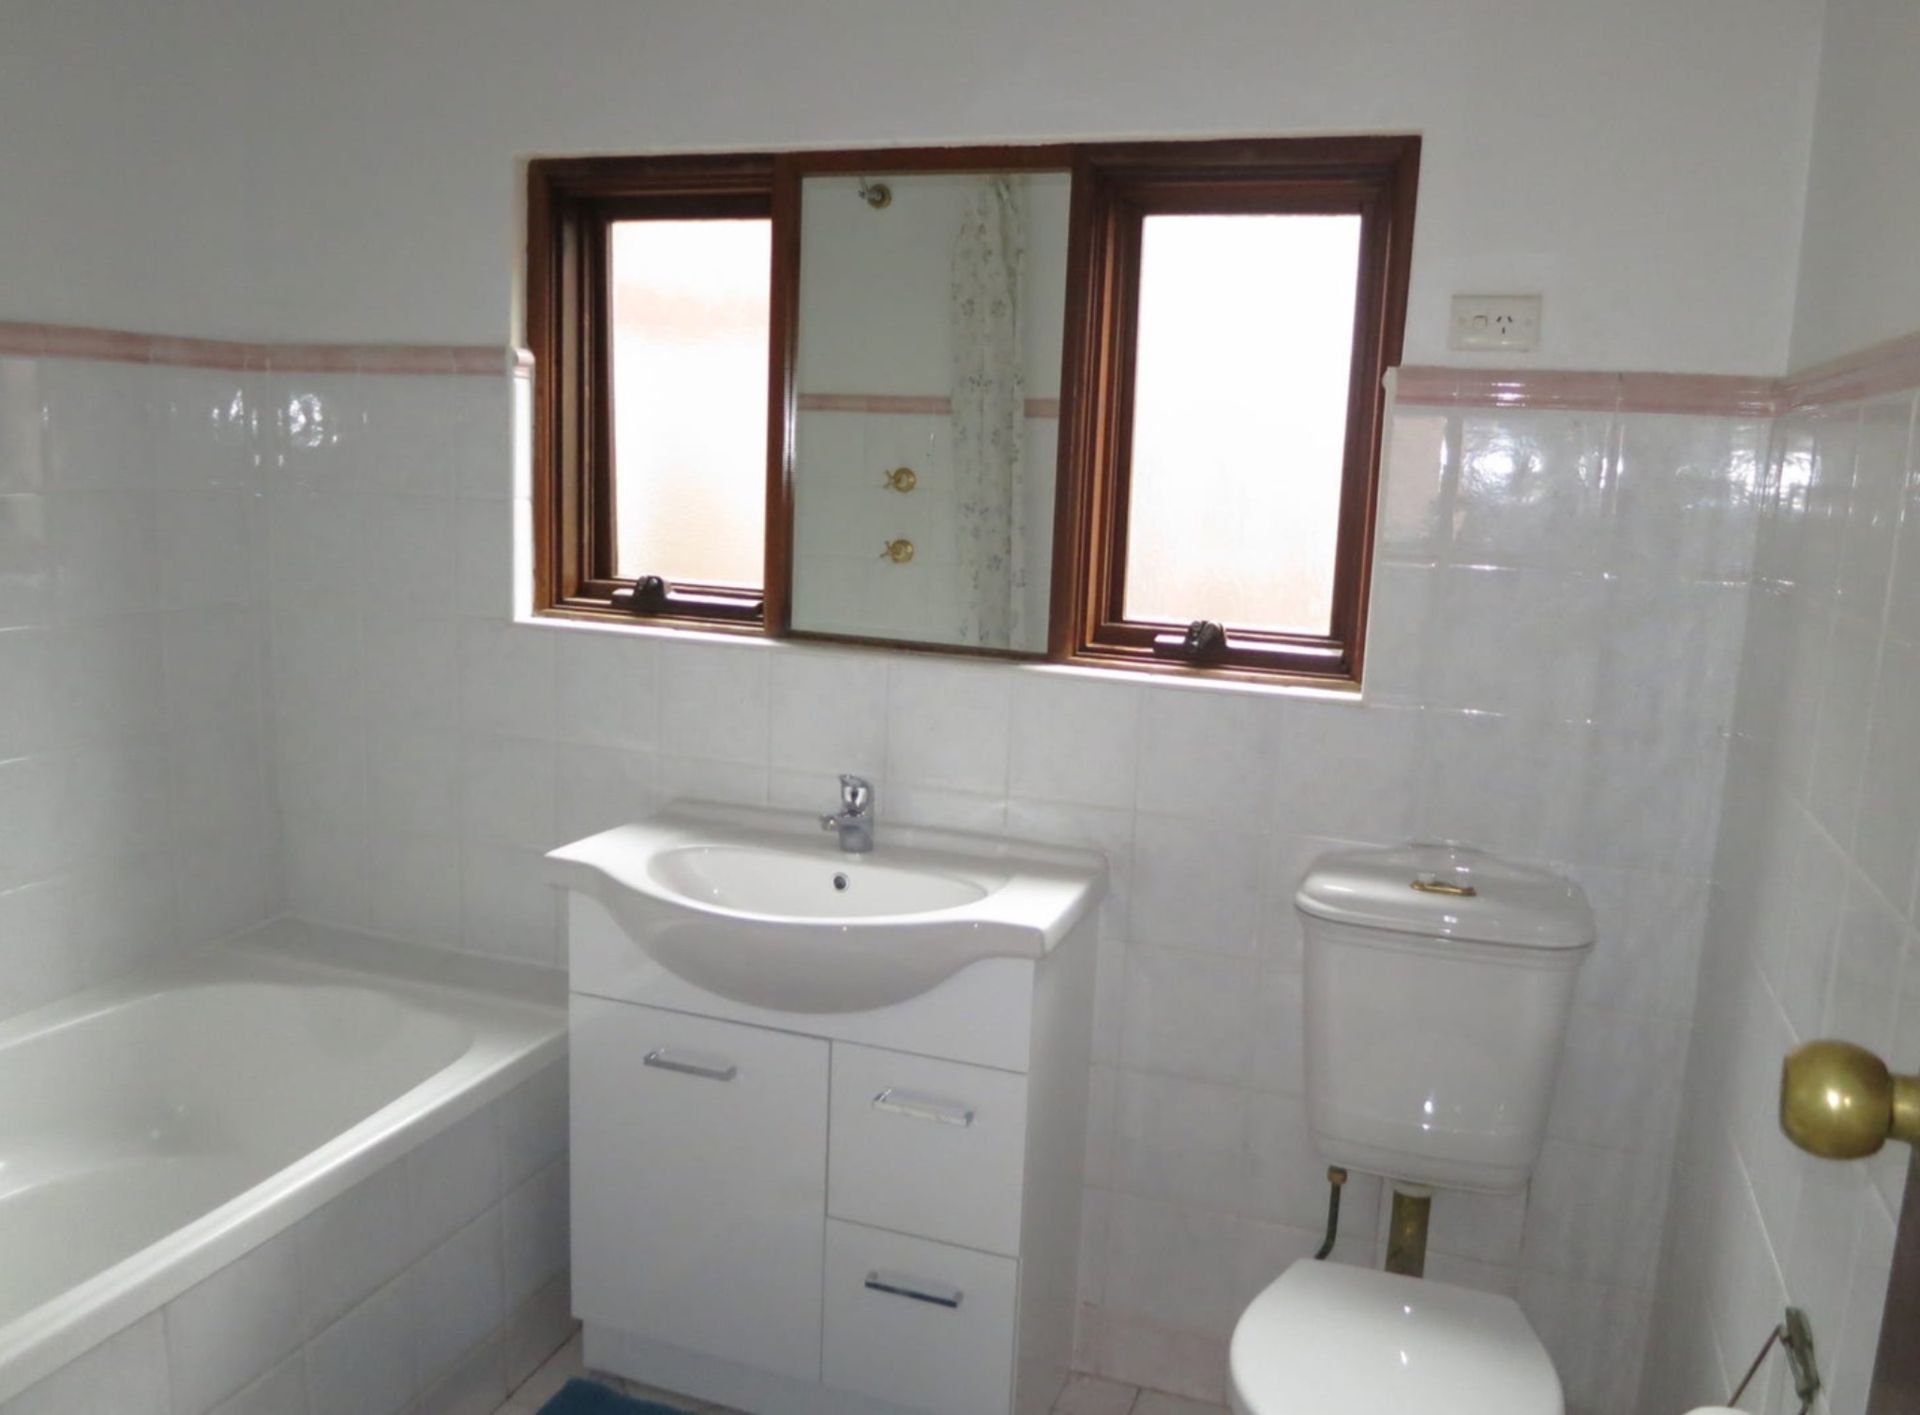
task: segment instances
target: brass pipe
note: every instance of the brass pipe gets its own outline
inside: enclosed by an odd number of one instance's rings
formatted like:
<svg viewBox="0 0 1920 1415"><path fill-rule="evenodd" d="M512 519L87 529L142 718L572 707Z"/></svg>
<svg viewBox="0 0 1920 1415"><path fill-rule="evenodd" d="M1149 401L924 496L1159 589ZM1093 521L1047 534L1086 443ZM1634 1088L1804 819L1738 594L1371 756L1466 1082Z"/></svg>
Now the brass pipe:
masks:
<svg viewBox="0 0 1920 1415"><path fill-rule="evenodd" d="M1780 1126L1792 1143L1819 1157L1840 1160L1864 1158L1877 1152L1889 1138L1920 1145L1920 1077L1893 1074L1880 1058L1862 1047L1841 1041L1821 1040L1802 1045L1783 1062L1780 1097Z"/></svg>
<svg viewBox="0 0 1920 1415"><path fill-rule="evenodd" d="M1423 1277L1432 1199L1429 1194L1408 1193L1395 1186L1393 1192L1385 1269L1389 1272L1417 1278Z"/></svg>

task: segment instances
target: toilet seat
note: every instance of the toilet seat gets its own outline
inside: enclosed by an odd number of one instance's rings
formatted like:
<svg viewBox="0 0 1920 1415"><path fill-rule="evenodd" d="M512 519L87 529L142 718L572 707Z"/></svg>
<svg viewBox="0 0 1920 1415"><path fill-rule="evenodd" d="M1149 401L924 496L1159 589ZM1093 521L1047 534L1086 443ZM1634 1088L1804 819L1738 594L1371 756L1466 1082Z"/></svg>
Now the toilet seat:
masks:
<svg viewBox="0 0 1920 1415"><path fill-rule="evenodd" d="M1309 1259L1296 1262L1254 1300L1235 1327L1230 1350L1230 1391L1237 1415L1565 1415L1562 1390L1551 1360L1516 1303L1509 1298L1435 1282Z"/></svg>

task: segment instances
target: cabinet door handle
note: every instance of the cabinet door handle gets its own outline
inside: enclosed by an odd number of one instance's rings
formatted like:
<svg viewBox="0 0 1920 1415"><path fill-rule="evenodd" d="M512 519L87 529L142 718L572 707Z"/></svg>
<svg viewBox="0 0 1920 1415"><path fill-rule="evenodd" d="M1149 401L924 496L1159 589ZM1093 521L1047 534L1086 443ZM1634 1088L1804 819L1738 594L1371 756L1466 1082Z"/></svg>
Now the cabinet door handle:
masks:
<svg viewBox="0 0 1920 1415"><path fill-rule="evenodd" d="M959 1309L964 1295L961 1289L939 1284L925 1284L903 1274L882 1270L874 1270L867 1274L864 1285L867 1290L900 1297L949 1309Z"/></svg>
<svg viewBox="0 0 1920 1415"><path fill-rule="evenodd" d="M691 1056L675 1056L665 1046L648 1052L643 1059L645 1066L723 1082L732 1082L738 1074L737 1066L722 1059Z"/></svg>
<svg viewBox="0 0 1920 1415"><path fill-rule="evenodd" d="M909 1118L969 1128L975 1120L975 1111L960 1104L890 1088L878 1092L872 1102L872 1107L877 1110Z"/></svg>

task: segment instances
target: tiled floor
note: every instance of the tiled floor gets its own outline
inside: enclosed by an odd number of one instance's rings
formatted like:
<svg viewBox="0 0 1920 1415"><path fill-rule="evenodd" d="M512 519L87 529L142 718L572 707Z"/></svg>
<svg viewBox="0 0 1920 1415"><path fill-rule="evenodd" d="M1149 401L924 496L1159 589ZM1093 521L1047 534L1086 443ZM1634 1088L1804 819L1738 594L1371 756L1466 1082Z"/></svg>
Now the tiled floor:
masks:
<svg viewBox="0 0 1920 1415"><path fill-rule="evenodd" d="M1054 1406L1055 1415L1226 1415L1226 1408L1086 1376L1075 1376ZM523 1384L494 1415L532 1415L572 1377L585 1374L578 1334ZM726 1407L695 1401L632 1382L618 1382L630 1394L685 1408L699 1415L729 1415Z"/></svg>
<svg viewBox="0 0 1920 1415"><path fill-rule="evenodd" d="M1089 1376L1074 1376L1055 1404L1054 1415L1227 1415L1226 1408L1174 1395L1142 1389Z"/></svg>

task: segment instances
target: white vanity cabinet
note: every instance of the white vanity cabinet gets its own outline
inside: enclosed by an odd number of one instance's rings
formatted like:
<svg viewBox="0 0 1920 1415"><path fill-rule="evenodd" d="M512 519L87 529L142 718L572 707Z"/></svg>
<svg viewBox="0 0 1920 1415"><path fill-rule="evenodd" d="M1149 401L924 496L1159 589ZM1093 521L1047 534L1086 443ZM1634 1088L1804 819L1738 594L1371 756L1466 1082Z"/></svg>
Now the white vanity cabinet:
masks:
<svg viewBox="0 0 1920 1415"><path fill-rule="evenodd" d="M879 1008L831 1014L767 1011L705 991L650 961L600 901L578 890L568 893L572 1000L573 1284L590 1366L764 1415L1041 1415L1066 1381L1072 1334L1095 953L1090 913L1039 958L990 958L969 964L926 993Z"/></svg>
<svg viewBox="0 0 1920 1415"><path fill-rule="evenodd" d="M576 994L570 999L573 1163L583 1181L574 1185L573 1224L586 1241L575 1244L574 1309L586 1320L617 1322L682 1346L810 1382L820 1376L820 1250L827 1126L828 1043L820 1040Z"/></svg>

